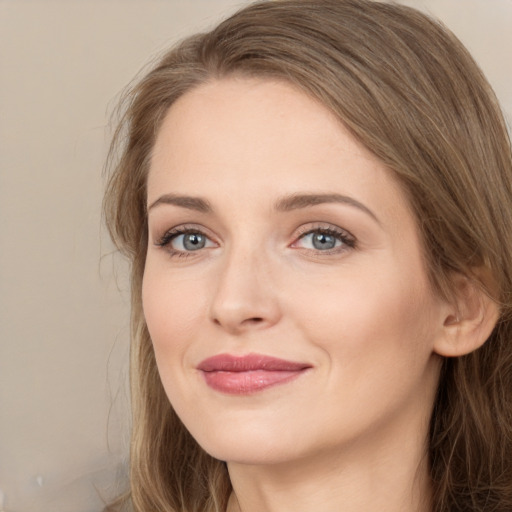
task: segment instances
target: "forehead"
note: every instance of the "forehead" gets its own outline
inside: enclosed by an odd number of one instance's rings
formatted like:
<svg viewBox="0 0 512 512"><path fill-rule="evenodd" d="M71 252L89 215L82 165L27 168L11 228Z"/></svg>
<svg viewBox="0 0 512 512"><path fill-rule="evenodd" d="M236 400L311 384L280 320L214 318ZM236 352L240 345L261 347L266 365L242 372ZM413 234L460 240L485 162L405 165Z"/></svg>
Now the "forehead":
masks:
<svg viewBox="0 0 512 512"><path fill-rule="evenodd" d="M344 130L344 127L328 109L287 82L243 77L231 77L220 80L214 80L193 89L179 98L170 108L161 127L154 150L154 156L164 147L168 148L190 142L196 145L201 141L201 151L213 153L219 148L218 142L222 141L224 146L228 141L226 135L236 135L236 140L239 150L245 152L250 147L257 149L265 148L264 154L268 154L276 145L281 146L287 142L294 143L299 139L307 139L311 145L317 138L332 142L332 131Z"/></svg>
<svg viewBox="0 0 512 512"><path fill-rule="evenodd" d="M401 202L406 208L405 199L392 174L376 157L352 136L348 130L331 111L287 82L248 78L229 78L206 83L183 95L169 110L163 122L154 147L148 181L148 203L154 200L158 194L173 192L230 199L239 198L249 199L260 195L270 200L272 196L308 191L331 191L344 194L349 193L362 200L380 204L384 209L393 209Z"/></svg>

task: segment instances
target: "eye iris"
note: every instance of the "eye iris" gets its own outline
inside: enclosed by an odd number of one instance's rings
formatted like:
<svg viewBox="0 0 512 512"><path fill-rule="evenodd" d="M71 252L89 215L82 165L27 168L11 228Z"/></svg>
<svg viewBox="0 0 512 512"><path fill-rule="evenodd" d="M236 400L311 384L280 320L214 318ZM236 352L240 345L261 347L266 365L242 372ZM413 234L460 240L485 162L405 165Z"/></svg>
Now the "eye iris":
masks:
<svg viewBox="0 0 512 512"><path fill-rule="evenodd" d="M315 249L323 250L330 249L334 248L336 244L336 238L332 235L324 233L315 233L313 236L312 242Z"/></svg>
<svg viewBox="0 0 512 512"><path fill-rule="evenodd" d="M194 251L199 249L204 248L206 241L205 237L203 235L196 233L188 233L183 236L183 245L186 250Z"/></svg>

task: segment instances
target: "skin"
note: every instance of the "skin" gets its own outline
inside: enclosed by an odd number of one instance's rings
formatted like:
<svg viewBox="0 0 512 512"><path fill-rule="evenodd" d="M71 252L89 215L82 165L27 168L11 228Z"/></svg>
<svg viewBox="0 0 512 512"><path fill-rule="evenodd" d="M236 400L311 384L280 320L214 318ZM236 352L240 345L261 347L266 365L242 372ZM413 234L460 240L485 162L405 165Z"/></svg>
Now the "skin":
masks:
<svg viewBox="0 0 512 512"><path fill-rule="evenodd" d="M429 511L430 490L424 449L441 361L434 348L443 343L453 310L433 293L427 277L416 223L404 194L388 169L349 134L327 109L286 83L267 80L231 78L209 82L185 94L170 109L157 136L148 178L149 240L143 287L143 305L163 385L176 412L202 447L213 456L227 462L234 490L228 511L309 512ZM203 359L222 353L238 355L256 353L309 364L311 368L292 381L251 394L229 395L209 388L197 366ZM342 201L282 206L298 194L336 194L350 199ZM171 231L183 227L207 237L204 248L193 251L183 245L184 237ZM323 251L313 244L312 233L327 229L337 231L335 248ZM197 201L175 200L176 196L200 198L209 204L209 211L200 211Z"/></svg>

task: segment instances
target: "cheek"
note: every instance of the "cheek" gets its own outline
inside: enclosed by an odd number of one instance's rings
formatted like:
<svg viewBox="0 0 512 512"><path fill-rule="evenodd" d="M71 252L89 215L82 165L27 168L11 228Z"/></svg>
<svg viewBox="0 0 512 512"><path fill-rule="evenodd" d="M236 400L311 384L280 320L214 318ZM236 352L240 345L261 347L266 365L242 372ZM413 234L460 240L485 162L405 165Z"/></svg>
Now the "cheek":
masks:
<svg viewBox="0 0 512 512"><path fill-rule="evenodd" d="M142 290L143 309L148 329L152 339L157 358L161 355L170 356L177 354L187 345L187 341L200 324L207 310L205 303L198 291L200 283L196 279L177 277L168 272L158 271L148 265L145 271Z"/></svg>
<svg viewBox="0 0 512 512"><path fill-rule="evenodd" d="M354 366L368 365L372 363L396 366L419 362L425 363L431 352L434 334L434 307L428 285L416 274L415 278L392 268L382 268L378 271L363 271L355 268L343 273L338 279L322 280L322 287L312 283L305 283L289 296L294 297L295 312L294 317L311 342L321 347L330 358L333 365ZM308 297L299 301L298 297Z"/></svg>
<svg viewBox="0 0 512 512"><path fill-rule="evenodd" d="M391 418L407 405L415 403L414 407L429 410L432 391L435 387L435 373L432 364L432 350L435 331L429 292L416 284L408 285L412 281L391 279L393 274L388 273L385 280L378 276L360 273L339 281L337 286L327 285L310 296L306 304L297 305L295 317L299 322L299 330L306 335L308 343L320 349L322 363L321 367L325 386L318 400L318 414L328 412L328 424L337 425L342 417L348 432L354 432L363 425L370 426L379 419ZM335 404L344 404L340 408Z"/></svg>

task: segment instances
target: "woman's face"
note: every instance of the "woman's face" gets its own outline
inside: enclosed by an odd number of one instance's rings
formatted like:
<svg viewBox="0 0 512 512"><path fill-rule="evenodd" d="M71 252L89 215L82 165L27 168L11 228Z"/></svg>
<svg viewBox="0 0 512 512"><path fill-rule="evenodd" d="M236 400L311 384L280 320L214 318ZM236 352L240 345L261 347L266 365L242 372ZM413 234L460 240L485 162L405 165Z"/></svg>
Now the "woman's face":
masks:
<svg viewBox="0 0 512 512"><path fill-rule="evenodd" d="M433 354L436 339L441 336L446 307L432 292L428 282L415 221L402 191L383 164L361 146L327 109L286 83L264 80L233 78L209 82L184 95L171 107L157 137L148 178L149 241L143 286L143 307L163 385L173 407L191 433L210 454L222 460L245 463L277 463L358 446L377 446L389 437L404 443L425 435L438 377L438 358Z"/></svg>

